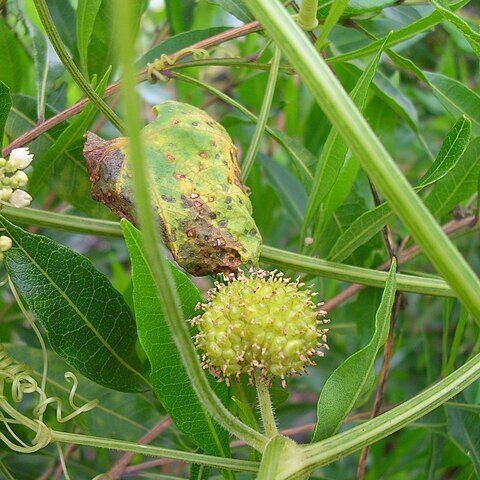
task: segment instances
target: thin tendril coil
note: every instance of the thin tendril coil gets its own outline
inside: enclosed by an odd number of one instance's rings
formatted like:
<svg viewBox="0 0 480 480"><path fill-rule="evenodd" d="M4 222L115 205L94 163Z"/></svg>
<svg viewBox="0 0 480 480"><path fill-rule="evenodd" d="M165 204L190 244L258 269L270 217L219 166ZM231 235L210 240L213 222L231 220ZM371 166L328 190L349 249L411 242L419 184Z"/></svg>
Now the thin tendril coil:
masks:
<svg viewBox="0 0 480 480"><path fill-rule="evenodd" d="M43 421L43 415L49 405L56 404L56 420L62 423L66 422L80 414L90 410L98 405L98 400L93 400L81 406L76 405L74 400L78 385L78 380L72 372L66 372L64 376L65 380L72 383L68 401L73 411L66 416L62 416L62 400L58 397L47 397L45 391L40 388L37 382L33 377L33 370L28 366L13 359L6 351L4 345L0 343L0 419L9 435L0 432L0 438L10 449L22 453L33 453L47 446L52 440L52 431ZM5 393L6 385L11 385L9 390L13 402L21 403L25 395L37 395L38 399L32 411L33 419L24 415L8 402L8 397ZM32 430L35 434L29 445L18 436L11 426L21 425Z"/></svg>
<svg viewBox="0 0 480 480"><path fill-rule="evenodd" d="M204 49L186 48L181 50L170 56L164 53L152 63L147 63L147 78L150 83L155 83L157 80L168 81L168 78L161 74L161 71L167 69L175 64L179 60L191 54L194 60L208 60L214 52L221 51L225 53L230 57L234 57L232 53L224 47L216 46L208 51Z"/></svg>

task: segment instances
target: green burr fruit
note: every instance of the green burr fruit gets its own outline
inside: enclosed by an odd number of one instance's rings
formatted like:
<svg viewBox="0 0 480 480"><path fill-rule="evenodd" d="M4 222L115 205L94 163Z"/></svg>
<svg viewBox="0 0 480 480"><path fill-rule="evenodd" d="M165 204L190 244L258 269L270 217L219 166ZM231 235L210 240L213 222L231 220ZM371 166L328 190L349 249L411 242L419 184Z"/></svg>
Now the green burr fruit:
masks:
<svg viewBox="0 0 480 480"><path fill-rule="evenodd" d="M249 262L256 265L260 255L261 237L252 217L252 207L241 179L237 159L237 151L225 129L201 109L182 103L169 101L155 107L156 119L141 131L148 161L154 206L166 245L175 259L189 274L200 275L235 272L241 264ZM106 142L88 131L84 152L92 186L91 192L94 199L106 205L117 215L136 223L135 207L133 203L131 172L128 156L128 139L123 137Z"/></svg>
<svg viewBox="0 0 480 480"><path fill-rule="evenodd" d="M280 376L285 387L285 377L299 374L305 371L305 366L314 365L312 357L323 356L323 349L329 348L326 344L326 330L318 327L328 321L323 319L326 312L320 309L322 304L315 304L313 298L316 294L306 290L299 289L303 286L298 279L293 283L281 273L252 269L249 276L245 276L241 271L236 278L233 274L224 277L225 283L216 282L216 288L209 290L209 302L196 307L205 312L191 320L192 324L197 326L199 332L195 339L197 348L201 351L202 365L216 377L228 379L232 375L239 377L241 373L246 373L252 379L254 375L269 385L272 377Z"/></svg>

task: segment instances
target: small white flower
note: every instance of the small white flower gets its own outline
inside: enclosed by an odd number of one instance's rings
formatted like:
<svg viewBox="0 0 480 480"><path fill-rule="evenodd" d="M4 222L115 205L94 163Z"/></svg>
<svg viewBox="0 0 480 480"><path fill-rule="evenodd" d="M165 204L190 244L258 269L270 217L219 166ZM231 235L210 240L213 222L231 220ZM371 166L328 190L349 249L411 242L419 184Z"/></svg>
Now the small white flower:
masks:
<svg viewBox="0 0 480 480"><path fill-rule="evenodd" d="M13 149L11 153L8 161L6 167L7 171L12 172L19 170L23 170L29 166L33 159L33 154L29 154L29 148L16 148L18 149Z"/></svg>
<svg viewBox="0 0 480 480"><path fill-rule="evenodd" d="M11 195L9 201L10 204L16 208L21 208L29 206L32 200L32 197L26 192L20 189L16 189Z"/></svg>
<svg viewBox="0 0 480 480"><path fill-rule="evenodd" d="M10 198L13 192L13 189L9 187L4 187L0 189L0 200L3 201L8 201Z"/></svg>
<svg viewBox="0 0 480 480"><path fill-rule="evenodd" d="M10 186L13 188L17 188L25 186L28 182L28 177L26 173L21 170L18 170L10 179Z"/></svg>
<svg viewBox="0 0 480 480"><path fill-rule="evenodd" d="M4 252L8 250L12 247L12 241L10 237L6 236L0 236L0 252Z"/></svg>

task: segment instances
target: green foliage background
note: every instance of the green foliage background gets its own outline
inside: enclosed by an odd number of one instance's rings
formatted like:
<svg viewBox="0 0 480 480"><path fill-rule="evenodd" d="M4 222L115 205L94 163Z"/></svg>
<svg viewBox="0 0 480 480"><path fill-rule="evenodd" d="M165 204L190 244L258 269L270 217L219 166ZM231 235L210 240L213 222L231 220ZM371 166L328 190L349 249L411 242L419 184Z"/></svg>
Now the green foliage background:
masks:
<svg viewBox="0 0 480 480"><path fill-rule="evenodd" d="M295 440L302 444L332 436L348 412L340 433L369 420L382 361L380 353L391 316L384 306L396 288L391 276L380 308L392 248L400 264L396 280L398 311L392 337L392 353L381 411L401 404L476 357L480 350L478 307L480 292L459 292L461 276L441 275L428 259L435 246L424 255L413 239L419 234L406 226L415 212L399 208L384 187L367 176L364 157L355 154L319 104L313 76L308 74L315 58L299 59L296 74L284 42L278 75L269 75L274 48L267 35L276 38L273 18L261 18L267 34L255 23L249 32L240 25L256 20L249 0L172 0L164 2L136 2L128 34L134 38L141 122L152 121L151 106L171 98L205 109L227 129L244 160L258 124L266 123L248 179L253 214L264 241L261 266L284 269L287 275L300 276L326 301L331 321L330 350L306 376L289 379L287 392L275 385L271 391L280 429L292 428ZM128 250L117 220L110 211L90 198L88 175L82 155L83 134L90 129L107 139L124 134L125 113L118 82L122 73L114 23L116 0L47 0L46 4L70 64L59 60L35 7L43 1L0 1L0 124L4 157L15 147L27 145L35 155L28 190L35 197L31 208L19 210L4 206L0 224L15 243L4 263L22 297L43 327L50 343L48 393L65 398L69 394L62 377L65 370L78 368L80 400L100 399L100 406L63 426L48 417L46 421L53 429L136 442L169 413L174 424L150 442L154 446L228 457L228 437L208 415L188 382L176 390L176 371L184 382L187 376L176 350L163 318L150 317L161 304L141 250L139 232L124 224ZM365 1L319 2L320 29L304 38L322 35L322 56L419 197L466 260L457 270L480 272L478 215L480 163L479 7L473 2ZM432 412L371 446L364 479L478 478L480 474L480 385L477 381ZM0 295L0 339L13 357L42 372L42 360L36 340L6 286ZM4 478L35 479L45 472L53 478L59 454L54 445L25 457L0 446L0 464ZM71 479L91 478L110 469L118 457L116 452L77 446L65 456ZM232 413L253 429L260 424L252 386L214 387ZM137 469L151 478L160 473L175 478L233 477L231 472L185 466L173 460L159 470ZM195 58L189 50L162 71L165 82L146 83L146 65L165 53L170 55L192 46L211 49L208 58ZM355 478L360 455L357 450L317 469L311 478ZM188 279L178 272L174 274L184 315L189 318L200 292ZM98 303L81 306L96 295L120 306L108 308L114 320L98 313ZM150 293L148 303L138 298L129 260L143 277L136 287ZM237 445L232 451L244 460L259 461L259 454ZM354 410L335 403L335 381ZM148 369L161 368L168 360L171 373L155 377ZM212 285L210 277L195 280L201 293ZM84 268L74 282L61 283L80 267ZM168 345L164 353L155 349L156 336ZM57 305L59 288L71 309ZM84 336L73 326L82 321L89 333ZM270 108L265 102L267 88L274 89ZM109 361L116 366L96 376ZM41 294L56 305L53 314ZM251 478L252 473L238 473L236 478ZM132 317L137 316L138 344ZM391 241L385 246L385 224ZM133 465L149 459L137 456Z"/></svg>

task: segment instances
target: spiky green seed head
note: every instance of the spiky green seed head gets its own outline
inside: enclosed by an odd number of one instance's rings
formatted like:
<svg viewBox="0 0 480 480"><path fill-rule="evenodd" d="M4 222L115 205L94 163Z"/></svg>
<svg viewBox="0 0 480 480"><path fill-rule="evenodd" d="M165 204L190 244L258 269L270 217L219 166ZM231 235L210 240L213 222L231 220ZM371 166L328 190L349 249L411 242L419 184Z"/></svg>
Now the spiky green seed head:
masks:
<svg viewBox="0 0 480 480"><path fill-rule="evenodd" d="M297 280L292 282L281 273L260 270L256 271L251 270L248 277L241 272L237 275L224 276L225 283L216 282L215 288L208 292L209 302L197 305L204 313L194 318L191 323L197 326L199 332L195 339L197 348L201 351L202 366L215 376L228 382L230 376L234 376L238 379L243 372L251 379L255 376L269 385L273 376L280 376L285 387L285 377L299 374L305 372L305 368L315 364L312 358L316 356L323 356L323 350L328 348L326 341L327 329L318 327L328 321L324 319L326 312L321 309L322 304L316 304L313 300L316 294L306 290L301 290L302 284Z"/></svg>

